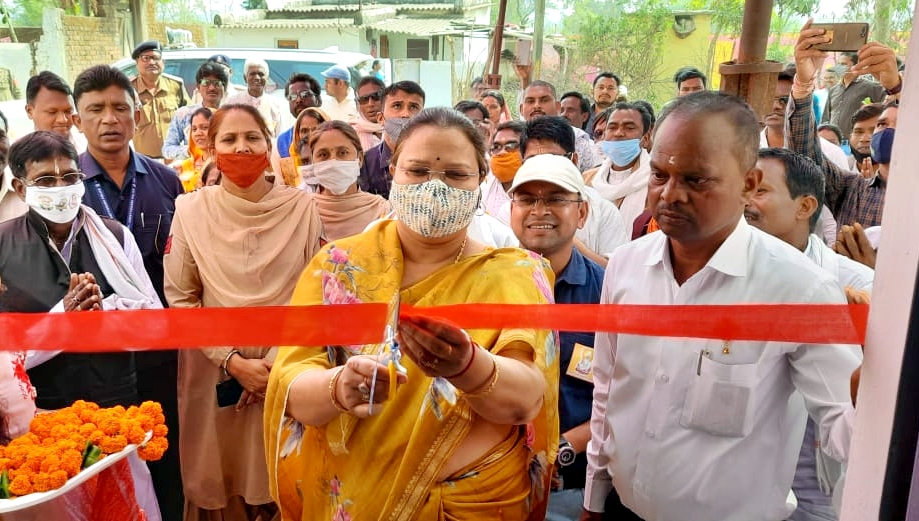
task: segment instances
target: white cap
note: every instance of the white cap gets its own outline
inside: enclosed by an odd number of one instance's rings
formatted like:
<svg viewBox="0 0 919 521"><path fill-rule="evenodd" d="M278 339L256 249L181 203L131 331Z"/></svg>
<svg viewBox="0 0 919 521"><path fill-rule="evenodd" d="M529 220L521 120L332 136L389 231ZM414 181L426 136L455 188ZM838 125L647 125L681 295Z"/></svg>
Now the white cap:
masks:
<svg viewBox="0 0 919 521"><path fill-rule="evenodd" d="M554 184L570 192L583 194L585 190L583 175L570 159L564 156L551 154L542 154L533 156L526 160L516 173L509 193L513 192L522 184L533 181L542 181Z"/></svg>

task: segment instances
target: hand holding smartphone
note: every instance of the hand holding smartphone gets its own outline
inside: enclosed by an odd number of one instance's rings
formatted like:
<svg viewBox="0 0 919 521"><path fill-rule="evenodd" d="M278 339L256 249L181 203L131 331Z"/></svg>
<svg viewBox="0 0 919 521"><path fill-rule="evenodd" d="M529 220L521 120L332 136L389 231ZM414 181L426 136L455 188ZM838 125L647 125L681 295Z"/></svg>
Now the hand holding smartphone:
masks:
<svg viewBox="0 0 919 521"><path fill-rule="evenodd" d="M830 40L825 43L812 46L818 50L828 51L857 51L866 44L869 30L869 23L815 23L810 26L811 29L823 29Z"/></svg>

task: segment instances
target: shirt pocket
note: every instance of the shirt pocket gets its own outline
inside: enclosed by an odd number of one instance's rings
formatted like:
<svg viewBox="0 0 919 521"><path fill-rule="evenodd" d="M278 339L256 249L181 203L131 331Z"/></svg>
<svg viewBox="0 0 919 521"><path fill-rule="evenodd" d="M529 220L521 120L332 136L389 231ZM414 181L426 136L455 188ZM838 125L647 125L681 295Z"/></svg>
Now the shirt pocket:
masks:
<svg viewBox="0 0 919 521"><path fill-rule="evenodd" d="M704 350L700 355L697 367L697 373L692 379L684 402L680 423L684 427L698 430L719 436L734 437L743 437L749 434L752 409L751 405L756 373L756 364L725 364L714 360Z"/></svg>
<svg viewBox="0 0 919 521"><path fill-rule="evenodd" d="M165 97L159 98L155 101L158 105L158 113L159 123L168 125L171 121L175 112L178 108L178 99L174 96L170 95Z"/></svg>
<svg viewBox="0 0 919 521"><path fill-rule="evenodd" d="M165 254L164 247L170 231L172 218L172 213L141 213L138 217L135 226L138 231L137 236L138 244L142 251L146 254L153 252L159 255ZM153 246L152 248L145 251L145 245Z"/></svg>

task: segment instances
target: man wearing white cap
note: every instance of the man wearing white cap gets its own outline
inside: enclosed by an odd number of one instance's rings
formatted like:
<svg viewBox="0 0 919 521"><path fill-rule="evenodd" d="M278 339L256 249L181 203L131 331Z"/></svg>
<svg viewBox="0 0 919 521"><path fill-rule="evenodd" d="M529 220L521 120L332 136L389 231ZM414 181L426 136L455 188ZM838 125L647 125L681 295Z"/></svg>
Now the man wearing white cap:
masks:
<svg viewBox="0 0 919 521"><path fill-rule="evenodd" d="M339 65L333 65L320 74L325 78L324 88L325 92L322 96L322 109L333 119L348 122L357 117L358 113L350 84L351 75L347 67Z"/></svg>
<svg viewBox="0 0 919 521"><path fill-rule="evenodd" d="M509 192L512 198L510 218L512 228L523 247L543 255L550 263L555 274L555 302L563 304L596 304L600 301L604 271L601 266L582 255L575 246L575 232L585 225L590 208L582 175L573 162L565 156L549 154L534 155L526 160L516 174ZM578 519L583 502L587 460L585 451L590 437L590 422L593 388L592 368L594 337L592 332L559 332L560 362L559 399L560 443L546 521L558 521Z"/></svg>

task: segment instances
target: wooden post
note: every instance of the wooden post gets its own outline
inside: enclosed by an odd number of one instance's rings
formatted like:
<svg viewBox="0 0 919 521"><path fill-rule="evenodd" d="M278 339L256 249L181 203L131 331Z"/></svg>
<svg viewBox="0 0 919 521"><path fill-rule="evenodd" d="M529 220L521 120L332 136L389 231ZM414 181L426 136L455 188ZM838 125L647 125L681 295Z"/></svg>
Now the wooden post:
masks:
<svg viewBox="0 0 919 521"><path fill-rule="evenodd" d="M778 75L784 68L783 64L765 59L773 4L773 0L746 0L738 60L720 64L719 71L722 76L720 91L744 98L761 118L772 111L773 102Z"/></svg>
<svg viewBox="0 0 919 521"><path fill-rule="evenodd" d="M492 61L492 68L490 74L486 74L483 80L489 90L500 90L501 82L501 77L499 69L502 49L503 51L503 31L505 23L505 18L507 6L507 0L500 0L499 5L499 10L495 29L491 55Z"/></svg>

